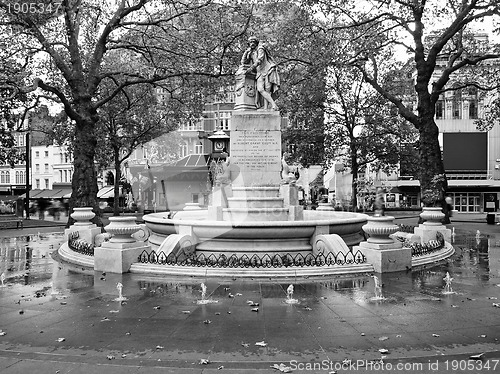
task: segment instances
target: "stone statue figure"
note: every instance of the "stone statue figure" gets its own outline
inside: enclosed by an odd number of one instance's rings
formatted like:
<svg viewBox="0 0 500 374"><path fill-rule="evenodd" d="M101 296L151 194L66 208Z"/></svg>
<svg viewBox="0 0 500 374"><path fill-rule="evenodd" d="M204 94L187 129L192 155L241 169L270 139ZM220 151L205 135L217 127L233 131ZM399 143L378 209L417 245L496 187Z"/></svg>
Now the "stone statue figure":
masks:
<svg viewBox="0 0 500 374"><path fill-rule="evenodd" d="M277 66L270 54L268 48L255 37L250 37L248 43L249 47L244 53L241 60L241 66L248 66L244 74L256 73L256 81L257 95L255 95L255 103L257 108L276 110L279 110L274 100L276 98L280 83L279 75L277 70Z"/></svg>

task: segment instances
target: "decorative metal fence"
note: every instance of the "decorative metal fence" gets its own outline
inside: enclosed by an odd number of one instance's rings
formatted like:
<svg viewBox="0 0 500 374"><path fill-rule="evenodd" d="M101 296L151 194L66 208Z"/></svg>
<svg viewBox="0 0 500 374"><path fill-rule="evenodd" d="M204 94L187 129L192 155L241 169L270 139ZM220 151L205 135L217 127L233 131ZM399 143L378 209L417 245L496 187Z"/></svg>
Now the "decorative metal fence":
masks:
<svg viewBox="0 0 500 374"><path fill-rule="evenodd" d="M429 242L421 244L419 243L411 243L409 244L412 253L412 257L418 257L435 252L440 250L444 247L445 243L444 236L440 232L436 232L436 240L430 240Z"/></svg>
<svg viewBox="0 0 500 374"><path fill-rule="evenodd" d="M70 249L78 253L89 256L94 256L94 250L95 246L91 243L88 242L83 239L79 238L79 232L76 231L71 233L68 236L68 245Z"/></svg>
<svg viewBox="0 0 500 374"><path fill-rule="evenodd" d="M219 255L211 254L207 256L202 253L191 257L187 257L183 254L176 256L172 254L167 255L161 250L158 254L155 250L148 252L145 250L139 255L138 262L142 263L199 267L226 268L271 268L294 267L307 267L331 265L342 265L361 264L366 262L366 259L359 249L356 253L350 252L346 254L340 252L336 254L330 253L313 255L312 253L306 255L298 254L294 255L290 254L260 255L255 254L250 256L245 255L239 256L235 254L228 256L221 254Z"/></svg>
<svg viewBox="0 0 500 374"><path fill-rule="evenodd" d="M399 231L407 233L414 233L414 230L416 226L404 224L398 224L399 228Z"/></svg>

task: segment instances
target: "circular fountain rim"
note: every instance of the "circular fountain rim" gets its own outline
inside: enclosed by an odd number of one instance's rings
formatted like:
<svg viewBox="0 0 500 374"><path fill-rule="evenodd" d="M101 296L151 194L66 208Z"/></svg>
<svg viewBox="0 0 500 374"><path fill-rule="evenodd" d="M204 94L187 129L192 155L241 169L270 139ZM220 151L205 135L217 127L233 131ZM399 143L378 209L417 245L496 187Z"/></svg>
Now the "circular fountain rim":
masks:
<svg viewBox="0 0 500 374"><path fill-rule="evenodd" d="M274 226L282 227L285 226L295 226L299 227L306 226L317 226L335 224L345 224L366 222L369 216L363 213L347 212L334 212L337 214L344 214L355 215L355 217L334 218L312 219L308 219L293 221L276 220L244 221L221 221L205 219L194 219L196 218L182 219L168 218L160 215L165 213L151 213L143 216L143 220L148 223L170 223L176 225L207 226L230 227L251 227ZM205 209L199 212L207 213Z"/></svg>

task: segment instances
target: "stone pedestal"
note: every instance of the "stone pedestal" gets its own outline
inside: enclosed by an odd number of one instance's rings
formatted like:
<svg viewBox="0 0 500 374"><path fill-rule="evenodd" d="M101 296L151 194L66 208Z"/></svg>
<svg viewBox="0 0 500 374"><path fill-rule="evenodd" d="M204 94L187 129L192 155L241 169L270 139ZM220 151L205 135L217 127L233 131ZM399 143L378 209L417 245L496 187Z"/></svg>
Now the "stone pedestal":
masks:
<svg viewBox="0 0 500 374"><path fill-rule="evenodd" d="M414 229L414 233L421 238L421 244L427 243L431 240L436 240L436 233L441 232L446 242L451 242L451 230L442 224L441 221L446 215L442 212L442 208L438 207L424 207L422 212L420 216L425 222Z"/></svg>
<svg viewBox="0 0 500 374"><path fill-rule="evenodd" d="M359 246L353 247L353 252L360 251L366 258L368 263L373 265L374 271L379 273L403 271L411 268L412 259L410 248L403 248L402 243L388 236L398 231L398 226L393 223L394 217L390 216L376 216L368 218L368 223L363 226L363 230L370 235L366 242L361 242Z"/></svg>
<svg viewBox="0 0 500 374"><path fill-rule="evenodd" d="M105 230L112 235L109 241L102 243L101 247L96 247L94 251L94 270L115 273L121 273L128 272L132 263L137 262L139 254L144 250L150 248L141 242L137 242L131 235L138 231L141 227L135 221L136 217L110 217L110 224L105 227Z"/></svg>
<svg viewBox="0 0 500 374"><path fill-rule="evenodd" d="M366 257L367 263L372 264L374 268L374 271L379 273L403 271L411 269L412 259L411 248L403 248L401 242L395 242L392 244L377 244L365 242L361 242L359 246L353 246L353 252L361 251L362 254Z"/></svg>
<svg viewBox="0 0 500 374"><path fill-rule="evenodd" d="M94 249L94 270L113 273L124 273L129 271L131 264L138 261L138 258L142 251L151 249L150 247L141 242L127 243L120 243L104 242L101 246Z"/></svg>
<svg viewBox="0 0 500 374"><path fill-rule="evenodd" d="M299 205L298 204L298 189L296 185L290 184L284 184L280 186L280 195L283 199L283 201L284 207L295 206Z"/></svg>
<svg viewBox="0 0 500 374"><path fill-rule="evenodd" d="M244 74L247 68L251 67L248 65L244 65L240 67L235 76L235 104L234 109L235 111L244 110L252 110L256 109L256 93L257 95L255 79L256 77L255 73Z"/></svg>
<svg viewBox="0 0 500 374"><path fill-rule="evenodd" d="M281 169L281 118L278 111L272 111L261 110L257 111L233 111L230 144L230 175L233 186L279 186L281 182L281 177L280 173Z"/></svg>
<svg viewBox="0 0 500 374"><path fill-rule="evenodd" d="M94 244L94 240L95 236L101 233L101 228L97 227L97 225L89 221L95 217L95 213L93 212L91 207L80 207L78 208L74 208L74 212L70 215L76 222L71 226L64 231L64 240L67 241L69 234L75 232L79 232L79 237L89 243Z"/></svg>

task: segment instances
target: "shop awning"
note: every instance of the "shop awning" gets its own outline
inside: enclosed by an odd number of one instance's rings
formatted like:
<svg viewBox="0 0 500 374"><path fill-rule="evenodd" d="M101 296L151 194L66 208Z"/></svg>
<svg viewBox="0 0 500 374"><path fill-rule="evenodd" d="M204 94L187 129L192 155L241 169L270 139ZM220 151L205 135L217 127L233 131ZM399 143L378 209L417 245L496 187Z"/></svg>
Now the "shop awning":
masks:
<svg viewBox="0 0 500 374"><path fill-rule="evenodd" d="M50 196L50 198L55 199L66 198L70 198L71 196L72 190L70 189L54 189L53 192L52 196Z"/></svg>
<svg viewBox="0 0 500 374"><path fill-rule="evenodd" d="M97 198L104 199L114 197L114 186L107 186L100 189L97 194Z"/></svg>

